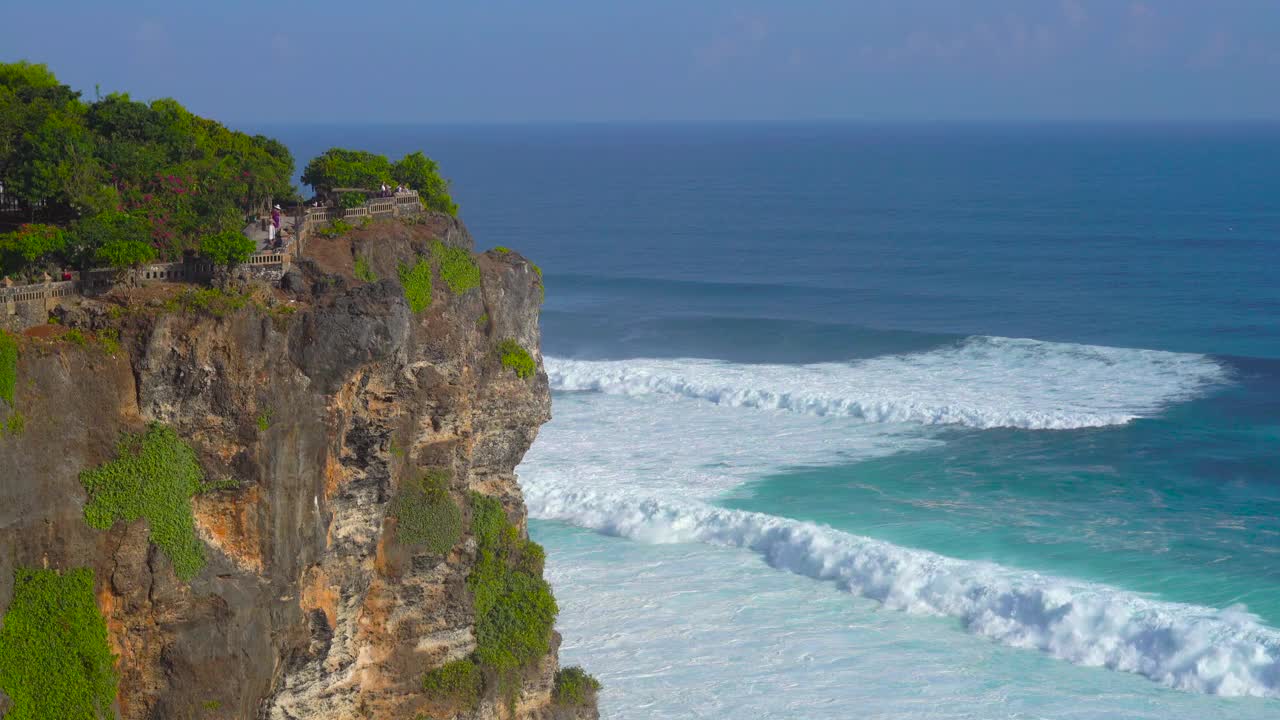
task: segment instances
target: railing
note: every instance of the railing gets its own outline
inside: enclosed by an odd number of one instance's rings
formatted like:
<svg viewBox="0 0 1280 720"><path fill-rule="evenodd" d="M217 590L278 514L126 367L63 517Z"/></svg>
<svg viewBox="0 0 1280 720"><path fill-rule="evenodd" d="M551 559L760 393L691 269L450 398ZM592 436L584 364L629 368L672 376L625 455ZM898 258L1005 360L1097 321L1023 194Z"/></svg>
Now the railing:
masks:
<svg viewBox="0 0 1280 720"><path fill-rule="evenodd" d="M41 301L51 298L70 296L76 292L75 281L60 281L46 283L7 288L0 288L0 303L9 303Z"/></svg>
<svg viewBox="0 0 1280 720"><path fill-rule="evenodd" d="M352 208L306 207L302 221L302 229L304 233L333 222L338 219L348 220L369 217L392 217L416 214L421 212L421 204L417 191L409 191L389 197L379 197L370 199L361 205Z"/></svg>

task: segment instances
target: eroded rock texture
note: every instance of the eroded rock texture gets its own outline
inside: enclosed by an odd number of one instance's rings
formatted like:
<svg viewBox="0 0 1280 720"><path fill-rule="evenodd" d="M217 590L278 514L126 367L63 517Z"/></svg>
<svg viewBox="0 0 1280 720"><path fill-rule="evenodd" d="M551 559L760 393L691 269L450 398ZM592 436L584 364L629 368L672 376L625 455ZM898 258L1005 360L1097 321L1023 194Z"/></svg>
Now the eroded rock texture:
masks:
<svg viewBox="0 0 1280 720"><path fill-rule="evenodd" d="M400 484L430 468L449 470L450 490L463 509L470 490L497 497L522 530L525 508L513 470L550 414L549 392L538 349L541 278L516 252L478 255L482 285L455 296L437 276L429 310L411 313L397 278L397 266L429 254L432 239L471 250L471 238L457 221L439 215L418 226L383 222L341 240L314 240L306 261L286 278L277 300L299 308L293 315L249 306L217 317L200 312L102 312L91 305L66 313L67 321L94 330L115 315L125 349L112 358L98 348L26 338L19 365L18 405L27 420L24 434L0 441L0 608L8 607L15 567L93 567L120 674L118 709L121 719L233 718L332 720L434 717L595 717L594 708L558 709L551 700L556 651L525 672L514 705L491 689L475 709L457 708L421 692L423 672L471 653L475 646L473 608L466 581L477 547L468 533L444 559L396 544L388 507ZM121 432L141 430L149 422L166 422L196 450L208 479L236 479L239 487L197 495L192 504L209 563L189 584L178 580L167 558L149 543L145 520L94 531L82 518L86 496L77 474L112 457ZM513 337L540 361L537 376L523 379L500 363L493 346ZM352 263L362 255L381 280L367 284L353 279Z"/></svg>

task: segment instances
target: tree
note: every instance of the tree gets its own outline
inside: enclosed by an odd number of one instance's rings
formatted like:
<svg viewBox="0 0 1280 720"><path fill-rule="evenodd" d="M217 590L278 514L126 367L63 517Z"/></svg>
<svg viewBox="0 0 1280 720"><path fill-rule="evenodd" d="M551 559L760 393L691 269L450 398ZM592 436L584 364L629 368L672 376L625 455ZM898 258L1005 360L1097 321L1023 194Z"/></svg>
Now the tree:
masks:
<svg viewBox="0 0 1280 720"><path fill-rule="evenodd" d="M247 261L256 249L256 243L241 232L232 230L220 232L206 237L201 241L200 252L205 258L217 264L229 267Z"/></svg>
<svg viewBox="0 0 1280 720"><path fill-rule="evenodd" d="M64 251L66 246L66 237L64 232L56 226L40 224L25 224L16 231L0 235L0 266L5 274L24 271L55 255Z"/></svg>
<svg viewBox="0 0 1280 720"><path fill-rule="evenodd" d="M94 258L98 264L118 268L137 267L154 261L156 257L156 251L154 247L145 242L137 240L113 240L100 247L95 251Z"/></svg>
<svg viewBox="0 0 1280 720"><path fill-rule="evenodd" d="M449 193L449 182L440 175L437 163L419 151L406 155L392 166L392 175L396 182L401 183L419 192L422 203L428 209L457 215L457 205L452 199Z"/></svg>
<svg viewBox="0 0 1280 720"><path fill-rule="evenodd" d="M367 190L377 189L380 185L392 183L391 162L384 156L368 152L336 148L331 148L323 154L311 160L306 167L301 177L302 182L311 186L319 193L330 193L335 188L357 188Z"/></svg>
<svg viewBox="0 0 1280 720"><path fill-rule="evenodd" d="M145 218L118 211L110 211L91 216L78 222L73 229L71 252L72 260L85 267L92 261L116 267L134 266L155 260L156 249L148 242L150 226Z"/></svg>

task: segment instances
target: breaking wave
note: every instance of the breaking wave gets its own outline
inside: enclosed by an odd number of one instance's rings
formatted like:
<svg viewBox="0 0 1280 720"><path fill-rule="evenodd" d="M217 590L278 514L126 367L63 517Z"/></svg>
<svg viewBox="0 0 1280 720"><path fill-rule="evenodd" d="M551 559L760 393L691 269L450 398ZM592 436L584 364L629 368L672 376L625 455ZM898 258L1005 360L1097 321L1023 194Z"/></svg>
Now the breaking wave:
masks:
<svg viewBox="0 0 1280 720"><path fill-rule="evenodd" d="M748 549L761 555L774 567L835 584L897 610L957 618L968 631L1014 647L1033 648L1073 663L1135 673L1178 689L1229 696L1280 697L1280 632L1265 626L1243 609L1222 610L1160 601L1102 585L1051 577L992 564L960 560L837 531L828 527L756 513L717 508L696 502L666 502L614 490L571 489L526 476L526 501L533 517L566 522L608 534L654 543L695 542Z"/></svg>
<svg viewBox="0 0 1280 720"><path fill-rule="evenodd" d="M721 405L780 410L806 414L848 416L872 422L906 422L933 425L955 424L978 428L1068 429L1117 425L1158 412L1164 406L1196 396L1206 388L1227 378L1225 368L1203 355L990 337L973 337L950 346L914 354L884 356L852 362L799 365L760 365L696 359L595 361L546 358L546 366L553 390L638 396L659 394L685 397Z"/></svg>

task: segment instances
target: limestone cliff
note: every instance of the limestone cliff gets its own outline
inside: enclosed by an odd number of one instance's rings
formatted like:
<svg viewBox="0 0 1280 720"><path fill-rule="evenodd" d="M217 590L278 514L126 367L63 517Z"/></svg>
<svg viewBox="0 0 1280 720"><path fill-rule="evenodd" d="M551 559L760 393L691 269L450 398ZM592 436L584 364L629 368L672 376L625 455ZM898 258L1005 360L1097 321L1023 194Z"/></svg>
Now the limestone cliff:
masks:
<svg viewBox="0 0 1280 720"><path fill-rule="evenodd" d="M550 631L542 658L499 673L481 663L473 697L453 686L424 690L424 674L477 652L477 604L472 585L480 541L472 530L477 503L494 497L522 539L526 514L514 469L550 414L549 391L539 352L540 271L514 251L473 254L470 235L455 219L438 214L416 223L382 222L335 240L316 238L278 289L230 283L225 291L197 293L179 286L145 288L65 308L59 325L31 328L20 338L14 410L0 400L0 418L21 412L21 430L0 436L0 613L10 605L18 568L91 569L116 666L118 693L113 711L126 720L185 718L289 720L595 717L594 697L576 705L554 699L558 636ZM155 424L171 429L194 452L206 484L190 500L204 565L183 580L146 517L97 529L86 522L86 471L121 456L120 439ZM461 518L460 533L440 550L415 544L397 531L396 500L425 476L434 477ZM410 306L400 278L426 262L429 306ZM518 372L496 349L505 341L528 349L537 365L533 373ZM478 267L478 283L451 276L439 259L453 247L467 273ZM526 549L518 562L540 577L537 549Z"/></svg>

